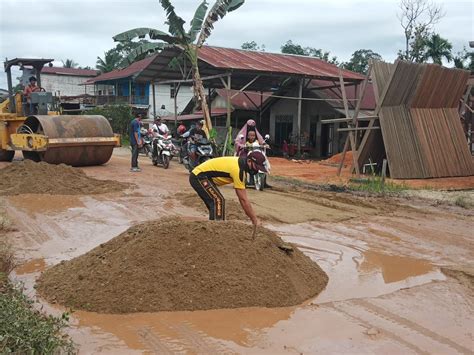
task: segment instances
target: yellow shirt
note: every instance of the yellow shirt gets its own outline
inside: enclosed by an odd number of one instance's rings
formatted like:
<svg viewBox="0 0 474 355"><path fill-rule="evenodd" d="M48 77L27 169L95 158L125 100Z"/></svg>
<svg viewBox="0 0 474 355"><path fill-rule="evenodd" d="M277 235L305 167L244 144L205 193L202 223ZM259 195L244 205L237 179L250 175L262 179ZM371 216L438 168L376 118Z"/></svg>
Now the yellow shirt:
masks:
<svg viewBox="0 0 474 355"><path fill-rule="evenodd" d="M194 169L193 169L192 173L198 177L204 176L208 178L211 178L214 183L219 186L233 183L235 189L245 189L245 160L241 159L240 161L238 157L220 157L218 158L211 159L201 164Z"/></svg>

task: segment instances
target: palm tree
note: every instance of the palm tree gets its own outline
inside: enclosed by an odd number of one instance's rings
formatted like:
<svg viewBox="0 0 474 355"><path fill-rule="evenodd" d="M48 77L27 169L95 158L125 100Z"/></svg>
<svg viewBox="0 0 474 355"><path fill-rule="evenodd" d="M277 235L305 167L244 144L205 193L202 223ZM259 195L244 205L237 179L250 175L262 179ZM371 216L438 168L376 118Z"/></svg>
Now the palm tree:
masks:
<svg viewBox="0 0 474 355"><path fill-rule="evenodd" d="M72 59L66 59L66 61L62 61L64 69L65 68L76 68L78 67L78 63L77 63Z"/></svg>
<svg viewBox="0 0 474 355"><path fill-rule="evenodd" d="M96 65L96 69L100 71L102 73L106 73L114 70L118 68L123 58L121 56L115 49L111 49L111 50L105 52L104 55L103 59L99 57L97 57Z"/></svg>
<svg viewBox="0 0 474 355"><path fill-rule="evenodd" d="M113 37L114 41L120 42L130 40L137 38L143 38L148 35L151 40L158 40L161 42L156 42L144 43L133 50L127 57L125 63L131 63L136 58L146 53L151 53L159 51L164 48L176 46L182 49L185 57L190 62L193 79L194 94L196 98L201 104L208 129L212 128L211 118L206 100L206 96L198 65L198 52L206 40L210 35L215 22L224 17L227 13L235 10L243 4L245 0L216 0L214 4L208 12L208 2L205 0L198 6L196 10L188 31L184 30L185 21L176 14L174 7L169 0L158 0L166 13L167 19L166 23L169 27L169 33L150 28L137 28L119 34Z"/></svg>
<svg viewBox="0 0 474 355"><path fill-rule="evenodd" d="M449 62L454 59L451 51L452 49L452 44L447 40L443 38L438 34L432 34L425 42L426 49L425 58L428 59L432 59L433 63L441 65L442 63L442 59L445 58Z"/></svg>

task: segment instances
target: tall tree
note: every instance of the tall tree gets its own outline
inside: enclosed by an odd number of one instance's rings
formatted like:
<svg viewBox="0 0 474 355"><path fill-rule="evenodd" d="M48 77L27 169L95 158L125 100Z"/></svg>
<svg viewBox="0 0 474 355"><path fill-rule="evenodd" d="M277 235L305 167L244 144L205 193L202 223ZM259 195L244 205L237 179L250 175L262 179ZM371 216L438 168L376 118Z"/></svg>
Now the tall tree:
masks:
<svg viewBox="0 0 474 355"><path fill-rule="evenodd" d="M62 60L63 66L65 68L77 68L79 64L72 59L67 59L65 60L66 61Z"/></svg>
<svg viewBox="0 0 474 355"><path fill-rule="evenodd" d="M185 21L176 14L175 9L170 0L158 0L166 13L168 29L168 33L156 29L148 28L136 28L119 34L113 37L115 41L121 42L130 41L137 38L142 39L147 36L152 40L160 41L141 44L130 52L125 61L129 63L144 53L153 53L170 46L178 46L183 50L184 56L190 63L193 80L194 95L201 104L207 127L212 129L212 124L207 103L206 96L198 65L198 54L199 50L210 35L214 27L215 22L224 17L227 13L235 10L244 4L244 0L217 0L208 12L208 2L205 0L197 7L189 28L186 32L184 28ZM230 122L228 122L228 133L230 133ZM173 62L179 65L179 61Z"/></svg>
<svg viewBox="0 0 474 355"><path fill-rule="evenodd" d="M294 44L292 40L288 40L286 43L281 46L281 52L287 54L292 54L315 57L323 60L332 64L339 65L339 63L336 56L331 56L330 52L310 47L303 47L300 45L295 43Z"/></svg>
<svg viewBox="0 0 474 355"><path fill-rule="evenodd" d="M468 51L465 46L462 51L458 52L454 58L453 59L454 64L456 68L470 70L472 73L474 70L474 52L472 51L468 52Z"/></svg>
<svg viewBox="0 0 474 355"><path fill-rule="evenodd" d="M245 50L262 51L264 52L265 50L265 46L264 44L260 45L256 44L258 43L254 41L250 41L248 42L244 42L241 46L241 48Z"/></svg>
<svg viewBox="0 0 474 355"><path fill-rule="evenodd" d="M422 62L425 56L423 49L425 49L424 43L431 32L432 32L433 26L439 22L441 18L445 16L442 6L429 0L400 0L399 6L401 11L397 15L404 32L405 38L405 49L399 51L399 58L406 60L417 62Z"/></svg>
<svg viewBox="0 0 474 355"><path fill-rule="evenodd" d="M368 69L370 59L382 60L381 55L369 49L361 49L355 51L352 55L349 61L343 64L342 66L347 69L359 73L366 74Z"/></svg>
<svg viewBox="0 0 474 355"><path fill-rule="evenodd" d="M453 61L452 48L452 44L447 40L443 38L438 34L432 34L425 42L426 51L425 55L426 59L432 59L433 63L441 65L444 58L449 62Z"/></svg>
<svg viewBox="0 0 474 355"><path fill-rule="evenodd" d="M96 65L96 69L100 71L102 73L106 73L116 69L119 68L120 63L122 62L123 58L119 53L119 52L114 49L105 52L103 58L97 57Z"/></svg>

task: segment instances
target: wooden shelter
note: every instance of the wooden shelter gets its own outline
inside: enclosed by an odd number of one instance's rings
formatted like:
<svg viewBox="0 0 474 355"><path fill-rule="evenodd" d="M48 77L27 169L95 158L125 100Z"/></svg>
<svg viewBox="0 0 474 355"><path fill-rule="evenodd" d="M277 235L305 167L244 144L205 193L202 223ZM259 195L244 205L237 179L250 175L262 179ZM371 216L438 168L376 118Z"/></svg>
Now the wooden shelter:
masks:
<svg viewBox="0 0 474 355"><path fill-rule="evenodd" d="M386 156L390 172L391 178L424 178L466 176L474 175L474 163L467 144L461 124L458 109L460 99L463 95L469 75L468 71L457 69L449 69L433 64L418 64L400 61L394 63L372 62L371 73L377 104L374 117L366 127L360 127L365 133L357 150L356 158L359 168L369 160L379 162Z"/></svg>

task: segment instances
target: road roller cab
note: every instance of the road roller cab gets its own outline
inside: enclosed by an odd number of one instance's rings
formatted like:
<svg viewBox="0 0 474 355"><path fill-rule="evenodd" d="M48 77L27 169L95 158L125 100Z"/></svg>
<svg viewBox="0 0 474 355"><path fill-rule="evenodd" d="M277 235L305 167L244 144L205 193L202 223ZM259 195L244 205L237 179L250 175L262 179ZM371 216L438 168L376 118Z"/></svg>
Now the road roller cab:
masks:
<svg viewBox="0 0 474 355"><path fill-rule="evenodd" d="M43 161L54 164L62 163L74 166L101 165L105 163L110 159L114 147L120 146L120 136L114 134L109 122L105 117L97 115L63 115L48 112L48 105L52 103L52 96L50 92L43 91L31 93L30 100L35 107L34 114L30 114L29 105L25 104L22 92L13 93L11 67L16 65L21 67L29 66L35 69L38 86L41 86L41 71L44 65L53 61L53 59L37 59L17 58L12 60L6 60L4 64L8 82L9 98L0 105L0 161L12 161L16 150L21 150L25 159L30 159L36 161Z"/></svg>

